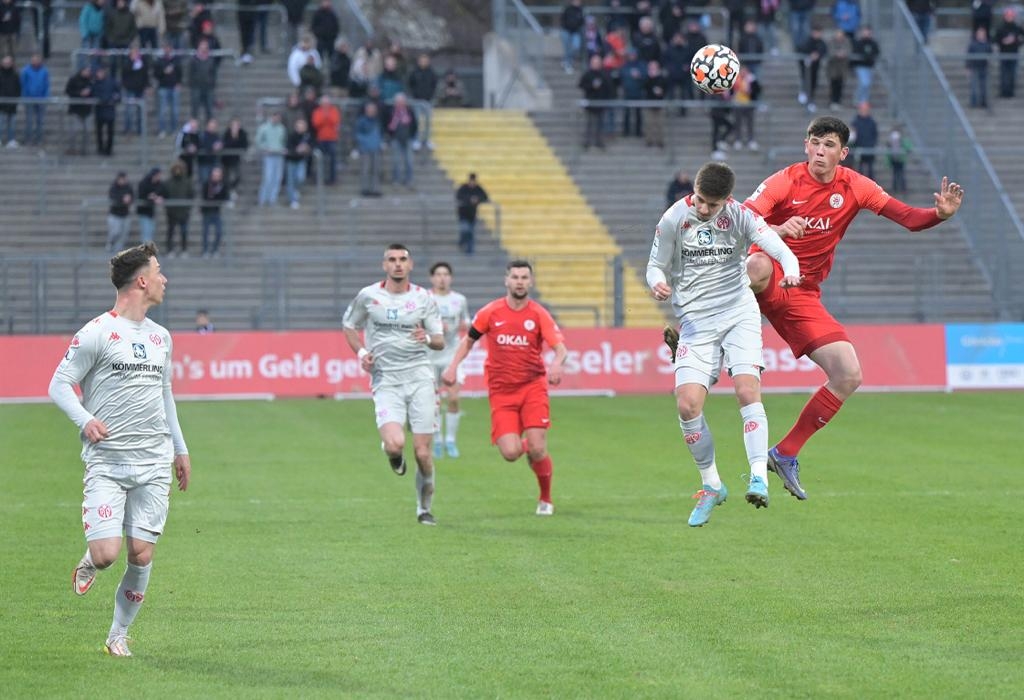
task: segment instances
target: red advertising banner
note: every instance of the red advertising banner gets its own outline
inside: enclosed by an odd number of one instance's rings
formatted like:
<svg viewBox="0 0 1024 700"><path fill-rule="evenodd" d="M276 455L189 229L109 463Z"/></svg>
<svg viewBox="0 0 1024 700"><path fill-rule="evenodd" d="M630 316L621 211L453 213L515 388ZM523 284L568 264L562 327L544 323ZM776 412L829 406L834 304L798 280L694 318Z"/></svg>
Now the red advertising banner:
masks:
<svg viewBox="0 0 1024 700"><path fill-rule="evenodd" d="M339 331L257 332L207 334L181 333L174 334L174 386L176 397L242 397L329 396L368 393L368 379ZM669 393L673 388L673 378L669 352L662 342L660 329L565 329L568 353L563 384L557 390L572 393ZM848 328L864 368L864 389L944 389L946 385L945 334L942 325L910 325L906 326L852 326ZM70 336L0 336L0 400L45 400L49 381L70 340ZM798 359L769 327L765 327L765 391L803 391L821 385L825 375L807 358ZM483 370L487 344L480 342L464 363L467 392L484 391ZM727 390L730 385L727 375L715 390Z"/></svg>

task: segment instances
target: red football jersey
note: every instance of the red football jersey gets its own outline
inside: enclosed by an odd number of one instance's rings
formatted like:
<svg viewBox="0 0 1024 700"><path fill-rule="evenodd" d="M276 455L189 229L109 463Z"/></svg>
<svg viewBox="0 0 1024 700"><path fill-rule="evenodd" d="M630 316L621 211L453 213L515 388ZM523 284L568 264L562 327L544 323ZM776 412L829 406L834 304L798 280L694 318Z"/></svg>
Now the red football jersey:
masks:
<svg viewBox="0 0 1024 700"><path fill-rule="evenodd" d="M488 356L484 367L490 392L505 392L514 391L544 375L547 371L541 355L543 342L552 347L563 341L563 335L549 312L537 302L530 300L522 310L515 310L510 307L506 298L502 297L489 303L478 311L472 322L472 328L480 334L488 337Z"/></svg>
<svg viewBox="0 0 1024 700"><path fill-rule="evenodd" d="M849 168L838 166L834 180L826 184L818 182L809 174L807 162L800 162L776 172L764 181L746 201L745 205L764 218L769 224L780 225L795 215L807 219L805 235L800 239L788 237L782 238L799 260L801 273L805 276L804 287L816 287L827 278L833 263L835 250L850 224L862 208L878 214L890 198L883 188L869 178Z"/></svg>

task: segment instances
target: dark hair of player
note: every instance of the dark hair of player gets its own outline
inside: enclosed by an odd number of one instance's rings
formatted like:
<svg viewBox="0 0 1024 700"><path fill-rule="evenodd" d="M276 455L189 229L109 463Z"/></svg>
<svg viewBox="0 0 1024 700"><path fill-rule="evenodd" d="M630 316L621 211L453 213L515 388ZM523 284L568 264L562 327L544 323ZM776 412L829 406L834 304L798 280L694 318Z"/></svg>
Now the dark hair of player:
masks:
<svg viewBox="0 0 1024 700"><path fill-rule="evenodd" d="M116 289L120 290L133 281L143 268L150 264L151 259L157 255L157 247L155 243L150 242L121 251L110 260L110 272L111 280Z"/></svg>
<svg viewBox="0 0 1024 700"><path fill-rule="evenodd" d="M453 273L452 267L448 262L444 261L438 261L431 266L429 272L431 276L436 272L436 270L443 267L451 274Z"/></svg>
<svg viewBox="0 0 1024 700"><path fill-rule="evenodd" d="M846 147L850 137L850 130L846 123L840 119L829 116L824 116L813 119L810 123L807 130L807 137L816 137L820 138L830 134L834 134L839 138L842 147Z"/></svg>
<svg viewBox="0 0 1024 700"><path fill-rule="evenodd" d="M385 254L385 258L388 251L399 250L410 252L407 246L401 243L391 243L386 249Z"/></svg>
<svg viewBox="0 0 1024 700"><path fill-rule="evenodd" d="M512 259L506 266L506 273L510 272L514 268L525 268L529 270L532 276L533 270L532 266L530 262L524 259Z"/></svg>
<svg viewBox="0 0 1024 700"><path fill-rule="evenodd" d="M735 184L735 175L731 168L724 163L716 162L709 162L702 166L695 177L694 186L696 190L700 192L701 196L713 200L725 200L732 194Z"/></svg>

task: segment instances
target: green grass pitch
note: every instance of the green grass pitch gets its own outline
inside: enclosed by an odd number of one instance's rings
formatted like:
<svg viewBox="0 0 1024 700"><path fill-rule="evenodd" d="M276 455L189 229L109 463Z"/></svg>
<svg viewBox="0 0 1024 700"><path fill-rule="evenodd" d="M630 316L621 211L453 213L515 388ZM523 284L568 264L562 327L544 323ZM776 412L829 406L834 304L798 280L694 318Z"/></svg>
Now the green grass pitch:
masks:
<svg viewBox="0 0 1024 700"><path fill-rule="evenodd" d="M465 400L459 460L439 460L434 529L415 524L413 474L397 479L382 456L367 401L184 402L178 408L194 460L193 485L186 494L174 493L167 531L158 547L146 603L132 629L134 659L111 659L100 653L124 560L102 574L86 598L73 596L69 574L83 550L80 519L81 469L73 426L51 405L0 406L0 695L6 698L106 697L187 698L427 697L473 698L1022 697L1024 693L1024 578L1020 393L858 395L802 453L808 502L796 502L771 475L771 505L759 511L744 502L742 427L733 397L713 395L706 406L722 475L733 494L701 530L685 525L699 479L679 434L671 396L554 399L550 445L555 464L553 519L535 517L536 482L525 463L505 464L490 444L486 401ZM770 395L765 398L774 439L787 429L806 397Z"/></svg>

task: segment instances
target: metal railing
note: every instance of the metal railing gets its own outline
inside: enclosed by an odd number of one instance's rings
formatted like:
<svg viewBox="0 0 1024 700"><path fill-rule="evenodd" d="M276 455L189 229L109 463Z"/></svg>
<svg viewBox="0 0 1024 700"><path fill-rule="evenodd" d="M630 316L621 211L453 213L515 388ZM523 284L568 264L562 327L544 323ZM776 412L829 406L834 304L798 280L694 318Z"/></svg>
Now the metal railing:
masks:
<svg viewBox="0 0 1024 700"><path fill-rule="evenodd" d="M495 33L510 43L515 51L514 64L504 85L497 91L497 95L492 97L490 107L502 108L505 104L522 75L523 68L528 67L533 74L538 86L543 88L544 84L542 65L545 54L545 32L530 10L521 0L494 0L493 17Z"/></svg>
<svg viewBox="0 0 1024 700"><path fill-rule="evenodd" d="M20 0L14 4L19 8L28 10L35 16L34 25L36 29L35 39L38 50L42 50L45 29L44 22L44 8L42 4L34 0Z"/></svg>

